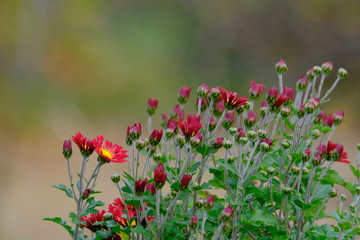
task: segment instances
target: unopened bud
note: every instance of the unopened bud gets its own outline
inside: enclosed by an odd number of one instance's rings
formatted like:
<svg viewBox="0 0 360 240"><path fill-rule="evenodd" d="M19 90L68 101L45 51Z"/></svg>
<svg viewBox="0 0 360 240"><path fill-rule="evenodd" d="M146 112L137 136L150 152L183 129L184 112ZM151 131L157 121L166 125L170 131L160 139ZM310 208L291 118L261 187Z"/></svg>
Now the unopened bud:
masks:
<svg viewBox="0 0 360 240"><path fill-rule="evenodd" d="M157 163L162 159L163 155L160 153L154 153L152 157L153 157L153 160Z"/></svg>
<svg viewBox="0 0 360 240"><path fill-rule="evenodd" d="M360 194L360 186L357 186L356 188L356 192L359 196Z"/></svg>
<svg viewBox="0 0 360 240"><path fill-rule="evenodd" d="M268 175L270 175L270 176L274 174L275 172L275 168L272 167L268 167L267 170Z"/></svg>
<svg viewBox="0 0 360 240"><path fill-rule="evenodd" d="M305 113L305 105L304 104L300 104L298 108L296 113L297 113L298 118L300 118L304 117Z"/></svg>
<svg viewBox="0 0 360 240"><path fill-rule="evenodd" d="M137 144L135 145L138 151L139 151L143 150L147 145L147 142L143 140L139 140L135 143Z"/></svg>
<svg viewBox="0 0 360 240"><path fill-rule="evenodd" d="M204 207L205 202L203 198L201 198L201 197L197 199L195 203L196 207L200 209Z"/></svg>
<svg viewBox="0 0 360 240"><path fill-rule="evenodd" d="M233 136L236 134L237 134L238 130L238 129L234 127L230 127L228 131L229 131L230 135Z"/></svg>
<svg viewBox="0 0 360 240"><path fill-rule="evenodd" d="M196 229L198 226L198 217L194 216L190 219L190 222L189 227L193 229Z"/></svg>
<svg viewBox="0 0 360 240"><path fill-rule="evenodd" d="M265 130L261 129L259 129L258 132L257 132L260 139L263 139L267 137L267 132Z"/></svg>
<svg viewBox="0 0 360 240"><path fill-rule="evenodd" d="M322 68L318 66L314 66L313 69L314 74L316 75L320 75L322 71Z"/></svg>
<svg viewBox="0 0 360 240"><path fill-rule="evenodd" d="M349 210L352 212L354 212L356 208L356 204L355 203L351 203L349 206Z"/></svg>
<svg viewBox="0 0 360 240"><path fill-rule="evenodd" d="M228 140L224 140L223 143L223 147L226 149L230 149L232 146L232 142Z"/></svg>
<svg viewBox="0 0 360 240"><path fill-rule="evenodd" d="M224 208L220 215L221 220L226 221L228 221L232 215L232 209L229 205L228 207Z"/></svg>
<svg viewBox="0 0 360 240"><path fill-rule="evenodd" d="M179 148L180 148L184 147L185 143L185 138L182 136L178 136L176 139L176 143Z"/></svg>
<svg viewBox="0 0 360 240"><path fill-rule="evenodd" d="M310 172L308 168L303 168L303 173L304 175L308 175Z"/></svg>
<svg viewBox="0 0 360 240"><path fill-rule="evenodd" d="M210 118L209 123L209 124L208 128L211 133L215 128L217 124L217 122L214 118Z"/></svg>
<svg viewBox="0 0 360 240"><path fill-rule="evenodd" d="M310 149L305 149L302 154L302 160L305 162L309 160L310 158L311 153Z"/></svg>
<svg viewBox="0 0 360 240"><path fill-rule="evenodd" d="M260 150L264 152L268 152L270 149L270 145L269 144L265 142L261 142L259 146L260 146Z"/></svg>
<svg viewBox="0 0 360 240"><path fill-rule="evenodd" d="M69 159L71 157L72 153L72 147L71 140L65 140L63 146L63 156L67 159Z"/></svg>
<svg viewBox="0 0 360 240"><path fill-rule="evenodd" d="M300 169L301 170L299 166L296 165L291 168L292 173L296 175L300 173Z"/></svg>
<svg viewBox="0 0 360 240"><path fill-rule="evenodd" d="M210 195L206 200L204 208L207 210L211 209L214 205L214 196L212 195Z"/></svg>
<svg viewBox="0 0 360 240"><path fill-rule="evenodd" d="M312 132L312 136L313 140L319 139L317 138L319 137L321 133L319 129L314 129Z"/></svg>
<svg viewBox="0 0 360 240"><path fill-rule="evenodd" d="M288 195L292 193L291 192L294 190L290 187L284 187L282 190L284 194Z"/></svg>
<svg viewBox="0 0 360 240"><path fill-rule="evenodd" d="M229 156L227 160L228 163L230 164L234 163L237 158L233 156Z"/></svg>
<svg viewBox="0 0 360 240"><path fill-rule="evenodd" d="M220 97L221 93L221 91L219 87L215 87L211 89L209 95L210 98L216 100Z"/></svg>
<svg viewBox="0 0 360 240"><path fill-rule="evenodd" d="M257 132L256 132L252 130L251 130L247 132L247 137L252 140L256 139L257 137Z"/></svg>
<svg viewBox="0 0 360 240"><path fill-rule="evenodd" d="M282 148L285 149L289 149L291 146L290 142L288 140L284 139L281 143Z"/></svg>
<svg viewBox="0 0 360 240"><path fill-rule="evenodd" d="M208 86L204 83L200 85L197 90L197 96L201 99L205 98L209 92L210 90Z"/></svg>
<svg viewBox="0 0 360 240"><path fill-rule="evenodd" d="M347 196L344 194L343 193L340 197L341 201L346 201L347 200Z"/></svg>
<svg viewBox="0 0 360 240"><path fill-rule="evenodd" d="M81 199L85 200L86 199L87 199L91 192L91 189L87 189L85 190L84 190L81 196Z"/></svg>
<svg viewBox="0 0 360 240"><path fill-rule="evenodd" d="M248 138L246 137L240 137L239 139L238 137L237 143L242 144L240 145L244 145L248 143Z"/></svg>
<svg viewBox="0 0 360 240"><path fill-rule="evenodd" d="M357 145L357 149L360 153L360 143L358 143Z"/></svg>
<svg viewBox="0 0 360 240"><path fill-rule="evenodd" d="M113 214L110 212L106 212L103 216L103 220L106 221L114 220L113 219Z"/></svg>
<svg viewBox="0 0 360 240"><path fill-rule="evenodd" d="M117 183L119 182L121 178L119 174L115 174L111 176L111 178L112 182Z"/></svg>
<svg viewBox="0 0 360 240"><path fill-rule="evenodd" d="M314 166L319 166L322 160L320 156L316 155L312 160L313 167Z"/></svg>
<svg viewBox="0 0 360 240"><path fill-rule="evenodd" d="M322 69L322 73L325 75L327 75L331 73L333 69L333 64L330 62L326 62L324 63L323 63L321 67Z"/></svg>
<svg viewBox="0 0 360 240"><path fill-rule="evenodd" d="M337 76L342 79L347 77L348 75L347 71L343 68L339 68L338 73L337 71Z"/></svg>
<svg viewBox="0 0 360 240"><path fill-rule="evenodd" d="M190 139L190 145L192 148L196 148L200 146L201 144L201 140L199 138L193 137Z"/></svg>
<svg viewBox="0 0 360 240"><path fill-rule="evenodd" d="M286 62L281 59L280 61L276 63L275 67L276 71L278 74L282 74L286 72L288 68L287 67Z"/></svg>
<svg viewBox="0 0 360 240"><path fill-rule="evenodd" d="M337 189L333 188L331 188L329 192L329 197L333 198L337 196L338 194L338 193Z"/></svg>
<svg viewBox="0 0 360 240"><path fill-rule="evenodd" d="M314 75L314 70L313 69L309 69L311 70L307 71L306 75L308 79L309 82L312 82L314 78L315 74Z"/></svg>
<svg viewBox="0 0 360 240"><path fill-rule="evenodd" d="M299 91L303 91L306 90L306 89L308 85L308 81L307 77L303 76L301 76L296 85L296 89Z"/></svg>
<svg viewBox="0 0 360 240"><path fill-rule="evenodd" d="M167 202L173 199L173 198L172 194L167 194L164 196L164 200Z"/></svg>

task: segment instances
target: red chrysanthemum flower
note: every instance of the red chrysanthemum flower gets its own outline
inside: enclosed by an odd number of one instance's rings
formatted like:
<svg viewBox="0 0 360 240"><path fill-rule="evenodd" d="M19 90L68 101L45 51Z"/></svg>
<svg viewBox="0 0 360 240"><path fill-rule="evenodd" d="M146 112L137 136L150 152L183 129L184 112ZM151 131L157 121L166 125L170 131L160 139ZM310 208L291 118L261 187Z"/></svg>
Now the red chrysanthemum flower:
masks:
<svg viewBox="0 0 360 240"><path fill-rule="evenodd" d="M327 114L329 115L325 115L325 117L323 119L323 123L325 126L332 127L334 123L335 119L333 115L331 114Z"/></svg>
<svg viewBox="0 0 360 240"><path fill-rule="evenodd" d="M347 153L344 150L344 146L340 144L334 143L333 144L330 140L327 145L326 152L326 157L329 161L331 159L335 161L342 162L350 164L351 163L348 159Z"/></svg>
<svg viewBox="0 0 360 240"><path fill-rule="evenodd" d="M97 211L99 212L95 214L91 214L88 216L81 217L80 220L81 222L85 222L85 226L84 224L81 224L81 226L85 227L94 232L107 229L105 225L94 224L98 222L103 222L103 215L106 213L105 210L100 210L102 211Z"/></svg>
<svg viewBox="0 0 360 240"><path fill-rule="evenodd" d="M200 121L200 116L194 115L188 115L186 121L179 121L178 124L184 135L186 139L186 140L190 140L190 138L195 136L200 129L201 129L202 125Z"/></svg>
<svg viewBox="0 0 360 240"><path fill-rule="evenodd" d="M129 157L126 155L127 151L122 149L122 147L116 144L114 144L109 141L104 142L104 136L100 135L93 140L93 143L95 148L95 152L98 153L99 159L100 161L107 162L113 162L120 163L127 162L127 160L123 158Z"/></svg>
<svg viewBox="0 0 360 240"><path fill-rule="evenodd" d="M84 157L88 157L93 153L94 149L93 140L91 140L85 137L79 132L77 134L71 138L79 148L81 153Z"/></svg>
<svg viewBox="0 0 360 240"><path fill-rule="evenodd" d="M160 143L160 142L162 138L163 132L162 128L161 130L154 129L149 138L149 143L154 146L155 146Z"/></svg>
<svg viewBox="0 0 360 240"><path fill-rule="evenodd" d="M122 200L120 198L116 198L113 203L108 206L108 211L113 214L113 217L114 221L121 225L122 227L126 227L129 226L128 218L130 220L131 224L131 226L136 226L136 220L135 218L137 214L136 215L136 210L135 206L127 205L128 213L126 213L126 209L124 204Z"/></svg>
<svg viewBox="0 0 360 240"><path fill-rule="evenodd" d="M247 103L247 99L245 97L241 97L239 98L237 93L236 92L232 92L223 88L221 90L221 94L224 101L224 105L226 109L231 110L232 110L239 106L244 105Z"/></svg>

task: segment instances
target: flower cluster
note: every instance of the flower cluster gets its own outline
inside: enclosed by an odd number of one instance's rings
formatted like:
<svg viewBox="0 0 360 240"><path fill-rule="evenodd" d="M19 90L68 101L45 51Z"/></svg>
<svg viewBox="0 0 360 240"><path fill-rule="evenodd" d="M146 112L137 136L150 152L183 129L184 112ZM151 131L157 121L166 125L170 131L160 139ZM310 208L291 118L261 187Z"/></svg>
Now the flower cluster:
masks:
<svg viewBox="0 0 360 240"><path fill-rule="evenodd" d="M68 230L73 240L86 239L302 239L355 239L359 237L360 186L344 179L331 167L336 164L349 167L360 182L360 152L355 167L351 163L343 145L332 141L332 136L344 119L344 113L340 110L331 114L323 112L321 108L339 82L347 76L347 72L342 68L338 70L337 77L332 86L324 93L322 88L325 78L330 76L334 66L329 62L314 67L301 76L294 87L284 86L283 76L289 68L282 59L275 66L279 86L266 88L264 84L251 81L247 97L219 86L211 87L204 83L197 87L194 113L184 111L184 104L191 101L191 88L187 86L181 87L176 97L177 102L170 112L161 114L161 121L153 130L153 117L158 109L159 101L151 97L147 103L148 135L143 133L141 123L135 123L127 128L125 139L129 152L99 136L91 140L78 133L72 139L84 157L76 191L73 184L69 166L70 189L63 185L55 185L77 203L77 212L70 215L75 226L71 227L58 218L46 219L60 224ZM103 204L92 196L101 165L110 162L120 163L127 162L128 171L121 178L119 174L114 174L111 178L120 196L104 210L97 210ZM344 208L345 195L341 195L339 208L331 215L325 213L328 200L338 196L337 185L343 186L354 197L348 209ZM98 155L98 165L89 179L84 177L86 164L94 150ZM69 165L72 154L71 140L65 140L63 147L63 154ZM338 221L338 226L324 224L317 221L329 217ZM87 237L86 231L92 232L95 238Z"/></svg>

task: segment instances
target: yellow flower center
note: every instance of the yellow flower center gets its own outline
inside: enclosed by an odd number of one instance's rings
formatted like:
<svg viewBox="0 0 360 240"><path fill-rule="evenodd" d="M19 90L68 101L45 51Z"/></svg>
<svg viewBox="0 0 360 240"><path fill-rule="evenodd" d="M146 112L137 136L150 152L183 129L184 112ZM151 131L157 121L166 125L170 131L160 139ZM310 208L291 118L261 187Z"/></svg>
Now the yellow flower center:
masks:
<svg viewBox="0 0 360 240"><path fill-rule="evenodd" d="M102 157L109 159L112 159L113 158L113 154L111 152L104 148L100 148L100 150Z"/></svg>

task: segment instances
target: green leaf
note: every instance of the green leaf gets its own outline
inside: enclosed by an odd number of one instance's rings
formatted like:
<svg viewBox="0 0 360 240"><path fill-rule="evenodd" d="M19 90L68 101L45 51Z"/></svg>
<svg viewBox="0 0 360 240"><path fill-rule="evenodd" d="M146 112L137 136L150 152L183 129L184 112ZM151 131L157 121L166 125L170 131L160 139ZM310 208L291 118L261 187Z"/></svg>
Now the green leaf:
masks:
<svg viewBox="0 0 360 240"><path fill-rule="evenodd" d="M206 156L211 152L213 148L209 146L203 145L199 147L195 150L203 156Z"/></svg>
<svg viewBox="0 0 360 240"><path fill-rule="evenodd" d="M355 177L360 178L360 170L351 165L349 165L349 166Z"/></svg>
<svg viewBox="0 0 360 240"><path fill-rule="evenodd" d="M66 221L62 220L60 217L56 217L54 218L45 218L42 220L46 221L50 221L58 224L65 228L72 238L74 235L74 230L73 232L72 227L66 224Z"/></svg>
<svg viewBox="0 0 360 240"><path fill-rule="evenodd" d="M324 198L328 197L329 192L331 188L331 185L320 185L315 194L312 202L316 201L320 199L326 199Z"/></svg>
<svg viewBox="0 0 360 240"><path fill-rule="evenodd" d="M72 223L76 225L76 224L80 224L80 220L76 213L72 212L69 214L69 218L71 218Z"/></svg>
<svg viewBox="0 0 360 240"><path fill-rule="evenodd" d="M339 222L338 225L342 230L347 230L352 228L353 226L350 222L346 221L342 222Z"/></svg>
<svg viewBox="0 0 360 240"><path fill-rule="evenodd" d="M152 237L152 233L148 230L147 230L143 227L140 225L136 226L135 228L131 228L131 232L133 232L143 234L148 237Z"/></svg>
<svg viewBox="0 0 360 240"><path fill-rule="evenodd" d="M256 209L252 214L246 221L248 223L252 225L260 227L261 225L270 226L276 226L277 222L277 220L275 216L271 214L265 212L260 209Z"/></svg>
<svg viewBox="0 0 360 240"><path fill-rule="evenodd" d="M65 192L68 197L73 198L74 198L73 193L71 189L66 187L66 186L62 184L60 185L52 185L52 187L60 190Z"/></svg>
<svg viewBox="0 0 360 240"><path fill-rule="evenodd" d="M137 208L140 207L141 203L140 204L140 200L125 200L125 203L129 205L134 206Z"/></svg>
<svg viewBox="0 0 360 240"><path fill-rule="evenodd" d="M196 162L191 166L188 174L193 175L198 169L201 164L200 160L199 162Z"/></svg>
<svg viewBox="0 0 360 240"><path fill-rule="evenodd" d="M103 206L104 204L103 202L99 201L95 201L95 198L93 197L89 198L85 201L89 204L88 205L84 210L83 214L80 216L84 216L88 214L96 214L98 212L95 208L99 206Z"/></svg>
<svg viewBox="0 0 360 240"><path fill-rule="evenodd" d="M290 118L286 118L285 121L285 125L289 127L290 129L294 131L295 129L295 124L292 124L290 120L288 119Z"/></svg>

